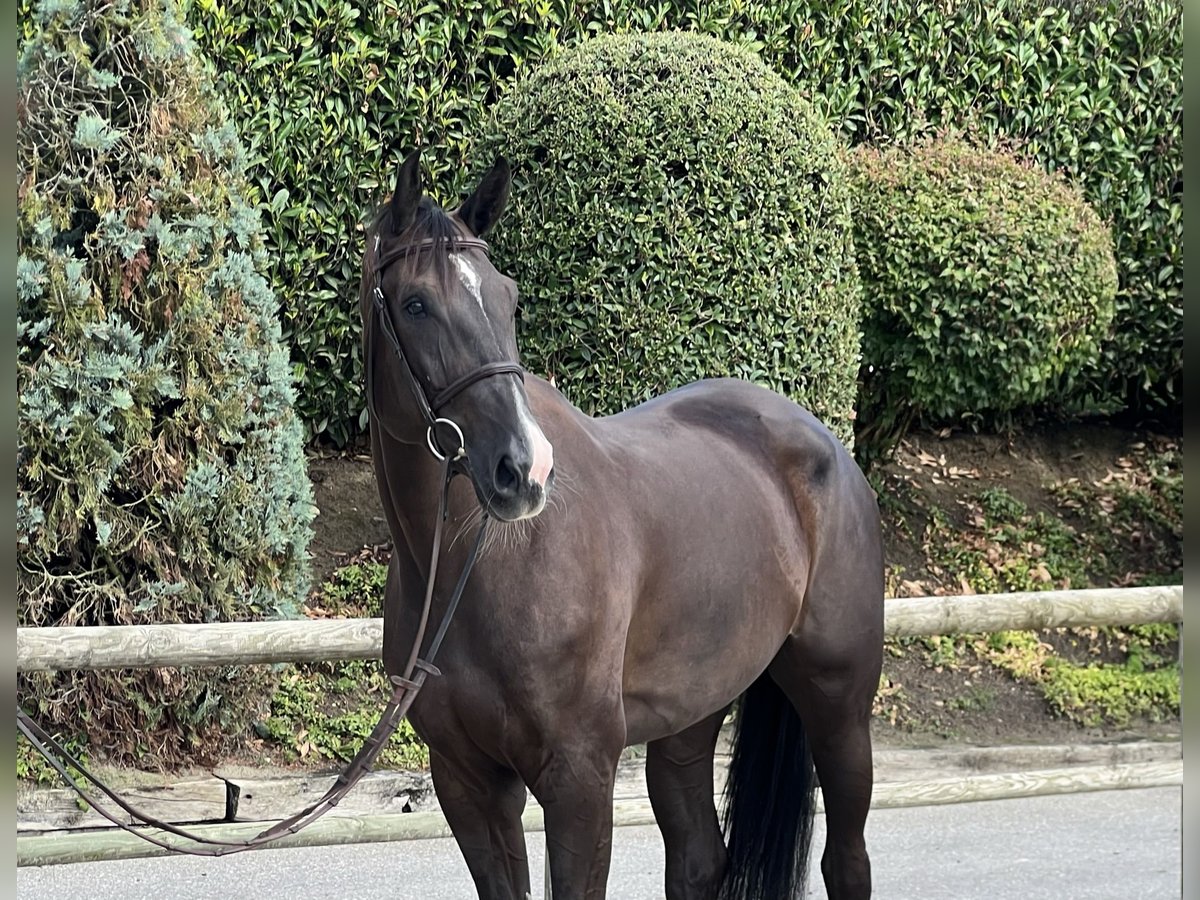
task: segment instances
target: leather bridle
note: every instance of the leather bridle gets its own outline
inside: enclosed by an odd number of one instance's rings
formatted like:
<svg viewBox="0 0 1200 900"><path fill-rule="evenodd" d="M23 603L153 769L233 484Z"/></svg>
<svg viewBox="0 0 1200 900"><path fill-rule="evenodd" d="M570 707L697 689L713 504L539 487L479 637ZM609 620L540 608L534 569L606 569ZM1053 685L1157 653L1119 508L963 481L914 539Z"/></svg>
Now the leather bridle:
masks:
<svg viewBox="0 0 1200 900"><path fill-rule="evenodd" d="M390 736L402 721L429 675L441 675L434 662L484 541L489 518L485 509L475 538L437 630L423 658L420 653L428 623L448 509L450 485L456 474L470 472L462 431L455 421L436 415L450 400L486 377L512 373L523 379L524 369L516 363L501 361L485 364L460 377L429 399L400 342L381 285L381 275L388 265L409 254L441 247L487 249L487 243L477 238L426 239L401 245L380 256L381 240L376 235L371 265L373 310L405 376L427 428L426 440L431 452L442 464L439 502L423 606L416 636L402 674L389 677L394 690L370 736L322 798L294 815L245 840L230 841L207 837L141 813L87 770L64 746L17 706L17 728L76 793L108 821L154 845L173 852L206 857L221 856L260 847L286 835L296 833L333 809L371 768ZM96 802L95 796L78 784L67 769L68 765L78 771L82 777L141 825L131 825ZM368 336L367 398L373 424L378 425L373 382L373 342ZM444 424L453 429L459 446L455 449L442 448L437 439L437 427ZM179 846L143 830L145 825L194 842L195 846Z"/></svg>
<svg viewBox="0 0 1200 900"><path fill-rule="evenodd" d="M370 266L373 279L371 292L372 308L384 335L401 364L401 368L427 430L426 441L432 453L439 459L449 455L458 463L465 462L466 456L462 430L452 419L438 416L438 412L455 397L474 384L488 377L505 374L514 374L524 381L525 368L514 362L500 361L486 363L456 379L429 398L423 385L416 375L399 339L381 284L382 274L389 265L414 253L444 247L449 251L461 248L474 248L487 253L488 244L479 238L459 237L442 239L428 238L395 247L381 254L381 237L376 233ZM373 384L373 363L374 341L367 340L367 398L372 421L377 421ZM437 439L438 425L448 425L454 432L460 446L452 453L443 451Z"/></svg>

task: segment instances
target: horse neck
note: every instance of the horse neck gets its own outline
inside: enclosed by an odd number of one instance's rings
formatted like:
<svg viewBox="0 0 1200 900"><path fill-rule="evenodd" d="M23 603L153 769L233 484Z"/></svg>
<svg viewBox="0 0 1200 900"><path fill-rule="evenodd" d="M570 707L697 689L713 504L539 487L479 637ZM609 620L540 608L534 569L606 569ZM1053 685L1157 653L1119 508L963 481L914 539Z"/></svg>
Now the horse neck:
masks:
<svg viewBox="0 0 1200 900"><path fill-rule="evenodd" d="M381 500L396 552L408 553L423 573L429 561L442 487L443 467L424 446L399 441L381 430L372 432L372 453ZM457 532L457 523L466 515L461 500L451 503L451 517L442 541L444 547Z"/></svg>

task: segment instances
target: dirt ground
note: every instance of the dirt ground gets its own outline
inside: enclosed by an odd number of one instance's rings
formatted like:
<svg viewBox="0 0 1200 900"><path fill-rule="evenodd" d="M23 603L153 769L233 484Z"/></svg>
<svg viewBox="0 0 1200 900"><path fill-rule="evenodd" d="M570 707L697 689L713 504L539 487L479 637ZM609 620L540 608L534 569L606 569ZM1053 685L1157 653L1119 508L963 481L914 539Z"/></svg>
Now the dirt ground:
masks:
<svg viewBox="0 0 1200 900"><path fill-rule="evenodd" d="M1127 470L1130 457L1177 445L1180 437L1150 428L1098 423L1045 426L1008 436L942 432L912 435L876 477L883 514L890 590L897 595L963 593L931 565L927 527L931 509L939 510L952 529L965 522L971 511L964 498L990 488L1002 488L1027 507L1030 513L1063 514L1063 503L1052 489L1065 483L1098 484ZM990 665L936 665L921 646L888 646L874 724L877 745L903 747L966 744L1075 743L1099 740L1178 736L1179 718L1163 722L1135 721L1123 729L1083 726L1053 714L1039 690ZM368 456L359 451L311 456L310 469L320 513L311 547L314 585L319 585L338 567L370 547L377 558L385 558L391 546ZM1105 571L1089 571L1085 588L1113 585L1112 567L1128 572L1125 583L1169 583L1175 554L1182 565L1182 534L1177 545L1163 548L1161 539L1132 540ZM1082 509L1072 524L1083 538L1094 525Z"/></svg>
<svg viewBox="0 0 1200 900"><path fill-rule="evenodd" d="M391 547L391 539L384 517L369 455L352 451L343 454L311 456L309 460L309 474L313 483L315 500L319 513L314 525L314 536L309 546L314 586L323 583L333 571L366 548L382 552Z"/></svg>

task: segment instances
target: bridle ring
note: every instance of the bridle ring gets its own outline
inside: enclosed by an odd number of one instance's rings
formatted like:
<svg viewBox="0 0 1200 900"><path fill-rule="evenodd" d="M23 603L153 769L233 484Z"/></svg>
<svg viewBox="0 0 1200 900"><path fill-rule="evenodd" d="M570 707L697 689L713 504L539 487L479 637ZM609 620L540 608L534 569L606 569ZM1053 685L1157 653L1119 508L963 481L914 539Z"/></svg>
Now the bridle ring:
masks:
<svg viewBox="0 0 1200 900"><path fill-rule="evenodd" d="M465 443L465 438L461 429L455 422L447 418L440 417L435 419L434 423L427 428L427 444L431 452L439 462L446 460L446 455L440 451L435 440L434 429L439 423L444 423L450 426L457 435L459 446L458 451L454 458L456 460L466 458Z"/></svg>

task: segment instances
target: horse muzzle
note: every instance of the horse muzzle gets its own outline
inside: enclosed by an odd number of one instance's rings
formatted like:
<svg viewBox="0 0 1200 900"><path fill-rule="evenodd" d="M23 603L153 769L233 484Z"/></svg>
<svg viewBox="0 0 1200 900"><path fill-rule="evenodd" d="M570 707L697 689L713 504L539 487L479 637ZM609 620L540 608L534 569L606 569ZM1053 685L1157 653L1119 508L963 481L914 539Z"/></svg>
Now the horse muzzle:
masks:
<svg viewBox="0 0 1200 900"><path fill-rule="evenodd" d="M514 521L534 517L543 511L554 482L554 465L553 448L535 424L486 456L487 462L483 465L472 465L472 478L478 498L486 511L495 518L504 521ZM477 462L479 457L472 453L472 459Z"/></svg>

